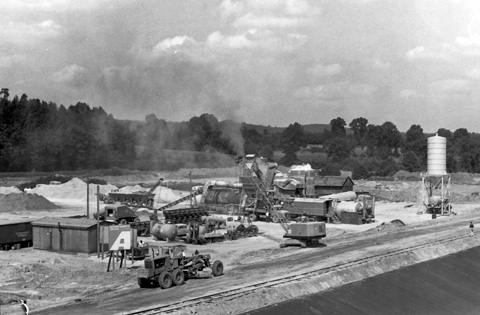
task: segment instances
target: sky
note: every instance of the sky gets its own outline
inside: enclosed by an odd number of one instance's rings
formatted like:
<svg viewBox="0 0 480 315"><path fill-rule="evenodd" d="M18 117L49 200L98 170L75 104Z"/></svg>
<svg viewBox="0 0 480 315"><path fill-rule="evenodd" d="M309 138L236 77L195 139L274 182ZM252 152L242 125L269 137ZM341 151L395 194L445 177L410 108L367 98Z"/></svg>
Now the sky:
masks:
<svg viewBox="0 0 480 315"><path fill-rule="evenodd" d="M337 117L342 117L348 125L353 118L363 117L373 124L394 123L400 131L406 131L413 124L421 125L425 132L434 132L440 128L451 129L466 128L472 132L480 132L480 0L256 0L81 0L0 0L0 87L10 88L10 95L22 95L69 106L81 101L93 107L101 107L118 119L144 120L149 113L168 121L185 121L205 113L211 113L221 120L230 119L256 124L284 127L295 122L302 124L327 123Z"/></svg>

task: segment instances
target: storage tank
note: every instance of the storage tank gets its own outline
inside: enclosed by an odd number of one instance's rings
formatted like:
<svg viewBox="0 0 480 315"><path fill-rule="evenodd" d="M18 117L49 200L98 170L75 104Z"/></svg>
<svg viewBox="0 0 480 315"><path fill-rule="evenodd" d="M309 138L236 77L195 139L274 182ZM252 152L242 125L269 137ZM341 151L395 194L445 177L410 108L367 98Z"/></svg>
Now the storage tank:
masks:
<svg viewBox="0 0 480 315"><path fill-rule="evenodd" d="M174 241L177 235L177 226L173 224L161 224L157 223L152 227L151 232L151 234L156 237L157 240L162 240L166 239L170 241Z"/></svg>
<svg viewBox="0 0 480 315"><path fill-rule="evenodd" d="M446 145L447 141L445 137L440 136L436 135L428 138L428 148L427 171L427 175L432 176L440 176L447 175L446 166Z"/></svg>

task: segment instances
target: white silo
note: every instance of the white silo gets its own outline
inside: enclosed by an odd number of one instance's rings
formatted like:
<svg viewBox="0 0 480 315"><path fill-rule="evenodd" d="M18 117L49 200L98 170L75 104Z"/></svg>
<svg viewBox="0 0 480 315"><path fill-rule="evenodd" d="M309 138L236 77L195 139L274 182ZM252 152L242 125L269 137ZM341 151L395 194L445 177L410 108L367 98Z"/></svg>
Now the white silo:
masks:
<svg viewBox="0 0 480 315"><path fill-rule="evenodd" d="M438 214L445 215L451 214L451 205L449 201L450 197L450 176L447 172L446 163L446 158L447 154L446 150L447 146L447 138L436 135L428 138L427 172L422 175L422 203L420 206L419 213L427 212L432 213L432 218Z"/></svg>
<svg viewBox="0 0 480 315"><path fill-rule="evenodd" d="M442 176L447 175L446 166L446 149L447 141L445 137L438 136L438 134L428 138L427 175L432 176Z"/></svg>

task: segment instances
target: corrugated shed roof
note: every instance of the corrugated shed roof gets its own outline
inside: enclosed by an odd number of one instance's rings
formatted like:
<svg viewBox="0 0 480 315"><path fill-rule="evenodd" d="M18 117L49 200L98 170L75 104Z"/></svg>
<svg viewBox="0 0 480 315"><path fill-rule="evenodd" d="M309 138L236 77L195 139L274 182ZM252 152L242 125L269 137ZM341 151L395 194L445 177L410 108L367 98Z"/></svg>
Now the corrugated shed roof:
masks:
<svg viewBox="0 0 480 315"><path fill-rule="evenodd" d="M62 228L85 229L87 229L97 224L97 220L85 219L66 218L54 217L46 217L39 220L32 222L32 226L53 227L58 227L59 222Z"/></svg>
<svg viewBox="0 0 480 315"><path fill-rule="evenodd" d="M0 219L0 226L12 225L24 223L29 223L33 221L38 220L38 218L20 218L18 219Z"/></svg>

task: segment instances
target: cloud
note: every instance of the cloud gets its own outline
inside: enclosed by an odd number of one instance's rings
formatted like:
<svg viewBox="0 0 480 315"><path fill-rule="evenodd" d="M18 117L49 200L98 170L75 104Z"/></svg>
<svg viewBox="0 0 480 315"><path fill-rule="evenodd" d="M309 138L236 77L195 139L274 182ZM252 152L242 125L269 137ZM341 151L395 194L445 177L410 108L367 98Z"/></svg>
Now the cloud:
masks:
<svg viewBox="0 0 480 315"><path fill-rule="evenodd" d="M314 76L321 77L336 75L342 72L343 70L340 64L336 64L326 65L318 64L314 66L307 69L307 73Z"/></svg>
<svg viewBox="0 0 480 315"><path fill-rule="evenodd" d="M60 35L62 31L62 26L54 21L52 20L46 20L39 23L33 24L29 24L21 22L11 22L7 24L0 28L0 40L7 43L20 44L27 44L31 45L36 43L40 41L51 39Z"/></svg>
<svg viewBox="0 0 480 315"><path fill-rule="evenodd" d="M165 51L173 49L176 49L189 43L195 43L195 41L193 38L186 36L177 36L175 37L166 39L157 44L153 49L153 51L159 52L161 51Z"/></svg>
<svg viewBox="0 0 480 315"><path fill-rule="evenodd" d="M465 73L466 76L472 79L476 80L480 80L480 68L475 68L471 69L468 69Z"/></svg>
<svg viewBox="0 0 480 315"><path fill-rule="evenodd" d="M406 56L407 60L412 61L422 60L427 61L438 61L445 62L452 61L452 55L451 53L453 49L452 47L446 44L443 44L442 47L432 47L418 46L408 51L405 56Z"/></svg>
<svg viewBox="0 0 480 315"><path fill-rule="evenodd" d="M471 81L464 79L443 79L445 80L440 80L430 83L429 86L430 89L433 94L440 93L458 94L462 94L467 92L471 86Z"/></svg>
<svg viewBox="0 0 480 315"><path fill-rule="evenodd" d="M26 61L26 56L21 54L11 54L9 55L0 53L0 68L8 68L17 65Z"/></svg>
<svg viewBox="0 0 480 315"><path fill-rule="evenodd" d="M71 86L78 87L84 86L88 81L87 75L87 71L84 67L74 64L66 67L59 71L54 73L52 78L55 82Z"/></svg>
<svg viewBox="0 0 480 315"><path fill-rule="evenodd" d="M418 97L423 96L416 91L417 90L409 89L403 89L399 94L400 98L404 99L415 98L413 97Z"/></svg>
<svg viewBox="0 0 480 315"><path fill-rule="evenodd" d="M252 34L256 31L247 32L242 34L231 36L223 36L218 30L208 36L206 43L209 47L214 48L229 48L233 49L242 48L248 48L253 47L258 45L248 38Z"/></svg>
<svg viewBox="0 0 480 315"><path fill-rule="evenodd" d="M391 67L391 64L387 62L383 62L383 61L377 58L376 57L373 61L373 67L377 69L387 69Z"/></svg>
<svg viewBox="0 0 480 315"><path fill-rule="evenodd" d="M65 11L88 10L97 9L100 7L104 8L112 5L111 1L107 0L84 0L80 1L74 0L17 0L13 1L1 1L0 6L0 10L11 10L25 12L52 12ZM114 5L117 6L128 3L128 0L116 0Z"/></svg>

